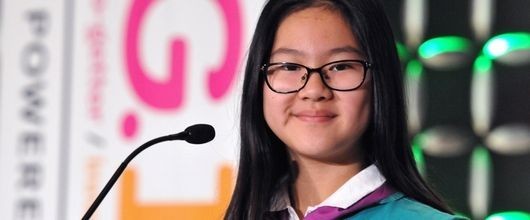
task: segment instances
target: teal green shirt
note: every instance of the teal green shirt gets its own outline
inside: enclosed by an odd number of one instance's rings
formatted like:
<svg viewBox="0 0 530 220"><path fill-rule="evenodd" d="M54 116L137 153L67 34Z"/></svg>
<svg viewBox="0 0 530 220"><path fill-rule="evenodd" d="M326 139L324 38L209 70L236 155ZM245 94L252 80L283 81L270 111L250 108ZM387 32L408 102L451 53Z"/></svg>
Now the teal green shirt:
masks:
<svg viewBox="0 0 530 220"><path fill-rule="evenodd" d="M382 200L375 206L367 208L359 212L352 216L344 218L348 220L369 219L375 219L410 220L408 219L419 220L425 219L432 220L446 220L453 219L458 220L466 218L445 213L419 202L405 196L401 193L397 192Z"/></svg>

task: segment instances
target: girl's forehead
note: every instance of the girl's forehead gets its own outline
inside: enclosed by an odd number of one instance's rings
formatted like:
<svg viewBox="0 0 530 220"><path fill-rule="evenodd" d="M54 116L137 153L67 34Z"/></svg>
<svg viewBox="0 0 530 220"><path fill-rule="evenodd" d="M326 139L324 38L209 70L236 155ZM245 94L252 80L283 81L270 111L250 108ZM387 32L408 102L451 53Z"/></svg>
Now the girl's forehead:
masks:
<svg viewBox="0 0 530 220"><path fill-rule="evenodd" d="M351 27L345 20L340 13L324 8L309 8L294 12L285 18L279 25L275 37L271 53L271 57L278 56L283 56L287 55L300 57L313 55L317 54L330 56L336 54L343 54L348 53L360 56L363 54L351 29Z"/></svg>

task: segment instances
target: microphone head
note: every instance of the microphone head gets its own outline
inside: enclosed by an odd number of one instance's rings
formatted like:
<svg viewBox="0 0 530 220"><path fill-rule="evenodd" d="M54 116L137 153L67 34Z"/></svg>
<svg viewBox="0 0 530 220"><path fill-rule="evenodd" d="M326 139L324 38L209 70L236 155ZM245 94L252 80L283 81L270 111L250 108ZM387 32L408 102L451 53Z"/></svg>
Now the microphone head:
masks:
<svg viewBox="0 0 530 220"><path fill-rule="evenodd" d="M184 132L188 135L187 136L184 140L189 143L194 144L201 144L206 143L212 140L215 136L215 132L214 128L210 125L206 124L195 124L197 125L188 126L190 127L186 128Z"/></svg>

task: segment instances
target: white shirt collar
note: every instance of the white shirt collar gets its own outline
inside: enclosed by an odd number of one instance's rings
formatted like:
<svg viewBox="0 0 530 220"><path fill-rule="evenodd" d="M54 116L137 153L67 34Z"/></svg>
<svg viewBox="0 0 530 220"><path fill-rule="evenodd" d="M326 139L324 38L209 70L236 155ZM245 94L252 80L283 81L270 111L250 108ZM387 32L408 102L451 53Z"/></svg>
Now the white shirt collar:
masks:
<svg viewBox="0 0 530 220"><path fill-rule="evenodd" d="M304 216L320 207L325 206L337 207L345 209L354 204L361 199L381 186L386 180L385 178L374 164L372 164L353 176L347 181L336 191L322 202L315 206L309 206ZM298 219L296 213L291 205L287 188L287 186L285 186L274 196L271 211L278 211L287 209L290 215L290 219Z"/></svg>

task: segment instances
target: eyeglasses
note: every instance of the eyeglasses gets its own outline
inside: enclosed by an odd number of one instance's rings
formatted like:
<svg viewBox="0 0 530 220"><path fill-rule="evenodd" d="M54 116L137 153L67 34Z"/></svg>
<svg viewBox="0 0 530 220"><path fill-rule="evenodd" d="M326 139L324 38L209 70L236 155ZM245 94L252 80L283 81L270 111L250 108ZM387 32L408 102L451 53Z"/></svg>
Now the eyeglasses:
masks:
<svg viewBox="0 0 530 220"><path fill-rule="evenodd" d="M301 64L286 62L281 62L265 64L261 67L261 71L266 74L266 84L273 92L285 94L297 92L304 88L308 81L311 73L316 72L319 74L322 81L325 86L332 90L341 91L351 91L360 87L365 80L366 72L373 66L369 62L362 60L341 60L328 63L318 68L310 68Z"/></svg>

